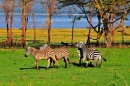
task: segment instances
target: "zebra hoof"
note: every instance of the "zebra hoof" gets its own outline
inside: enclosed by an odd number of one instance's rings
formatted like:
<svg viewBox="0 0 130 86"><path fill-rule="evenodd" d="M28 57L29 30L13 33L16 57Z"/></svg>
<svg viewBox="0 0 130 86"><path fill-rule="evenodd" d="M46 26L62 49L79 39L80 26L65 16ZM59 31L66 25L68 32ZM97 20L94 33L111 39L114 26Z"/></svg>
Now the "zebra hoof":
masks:
<svg viewBox="0 0 130 86"><path fill-rule="evenodd" d="M85 68L88 68L88 66L85 66Z"/></svg>
<svg viewBox="0 0 130 86"><path fill-rule="evenodd" d="M48 67L44 68L47 70L48 70Z"/></svg>
<svg viewBox="0 0 130 86"><path fill-rule="evenodd" d="M67 68L67 66L63 67L66 68Z"/></svg>
<svg viewBox="0 0 130 86"><path fill-rule="evenodd" d="M54 66L58 69L60 67L58 66Z"/></svg>

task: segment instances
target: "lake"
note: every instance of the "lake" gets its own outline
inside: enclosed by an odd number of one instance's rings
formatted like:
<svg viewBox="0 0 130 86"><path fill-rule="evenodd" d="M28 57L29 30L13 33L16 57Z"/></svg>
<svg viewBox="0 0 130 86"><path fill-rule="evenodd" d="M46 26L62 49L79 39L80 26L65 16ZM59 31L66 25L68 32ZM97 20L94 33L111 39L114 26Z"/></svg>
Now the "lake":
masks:
<svg viewBox="0 0 130 86"><path fill-rule="evenodd" d="M61 15L56 15L52 17L52 28L71 28L72 26L72 22L73 18L72 17L68 17L68 15L66 14L59 14ZM36 28L45 28L47 27L47 23L44 21L46 21L47 15L43 14L35 14L34 19L35 17L35 22ZM14 15L13 24L13 28L21 28L21 21L20 14L16 14ZM76 20L75 27L76 28L85 28L89 26L89 25L86 20L87 19L82 19L77 21ZM6 28L5 21L5 15L2 13L0 13L0 28ZM33 16L29 15L28 22L28 28L32 28L33 27L32 22L32 17ZM94 17L92 21L93 25L97 25L97 19L95 18ZM125 25L128 26L130 26L130 22L129 21L125 21Z"/></svg>

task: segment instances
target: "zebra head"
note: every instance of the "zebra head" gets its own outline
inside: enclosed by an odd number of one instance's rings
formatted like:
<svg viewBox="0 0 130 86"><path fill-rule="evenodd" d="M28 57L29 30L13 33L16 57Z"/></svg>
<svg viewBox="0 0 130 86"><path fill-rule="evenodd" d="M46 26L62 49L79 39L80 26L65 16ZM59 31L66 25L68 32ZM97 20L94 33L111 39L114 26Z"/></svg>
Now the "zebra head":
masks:
<svg viewBox="0 0 130 86"><path fill-rule="evenodd" d="M27 47L26 49L25 56L26 57L31 53L30 48L31 47Z"/></svg>
<svg viewBox="0 0 130 86"><path fill-rule="evenodd" d="M76 46L79 58L79 61L82 57L83 59L83 53L87 52L86 51L86 47L84 42L76 42L75 45Z"/></svg>
<svg viewBox="0 0 130 86"><path fill-rule="evenodd" d="M78 40L75 44L76 48L78 48L78 50L82 49L82 48L86 47L84 43L85 42L78 42Z"/></svg>

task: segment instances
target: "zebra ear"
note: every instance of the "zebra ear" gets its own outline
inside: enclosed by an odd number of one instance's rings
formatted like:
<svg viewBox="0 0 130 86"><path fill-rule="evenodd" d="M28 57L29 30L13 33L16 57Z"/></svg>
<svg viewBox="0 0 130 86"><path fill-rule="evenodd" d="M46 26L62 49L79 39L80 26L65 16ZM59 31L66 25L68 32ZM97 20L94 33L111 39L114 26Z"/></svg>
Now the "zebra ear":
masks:
<svg viewBox="0 0 130 86"><path fill-rule="evenodd" d="M48 46L46 43L44 46Z"/></svg>
<svg viewBox="0 0 130 86"><path fill-rule="evenodd" d="M30 47L27 48L30 49Z"/></svg>

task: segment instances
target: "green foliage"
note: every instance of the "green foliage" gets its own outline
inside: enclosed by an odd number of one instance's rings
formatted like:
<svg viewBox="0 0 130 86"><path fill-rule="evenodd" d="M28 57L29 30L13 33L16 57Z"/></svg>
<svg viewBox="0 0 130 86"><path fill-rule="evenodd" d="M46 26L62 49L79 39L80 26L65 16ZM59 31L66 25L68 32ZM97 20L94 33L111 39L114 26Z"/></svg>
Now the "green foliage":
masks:
<svg viewBox="0 0 130 86"><path fill-rule="evenodd" d="M113 48L113 49L100 48L97 50L100 50L105 58L107 59L107 62L103 62L102 66L99 69L98 67L96 68L90 67L86 68L82 67L82 68L77 66L78 64L78 56L75 48L69 48L70 58L70 63L68 68L64 68L64 64L63 60L60 60L59 63L60 64L60 68L50 68L46 70L47 62L47 60L41 60L39 64L40 68L40 70L37 70L33 67L35 66L34 62L34 58L30 55L26 58L24 57L25 51L24 49L0 49L0 73L1 71L0 80L0 85L3 86L44 86L42 85L48 86L52 86L50 85L57 86L75 86L73 85L78 86L128 86L130 83L130 78L129 73L130 71L129 66L130 66L129 62L130 58L129 53L130 49L126 48L126 49Z"/></svg>

